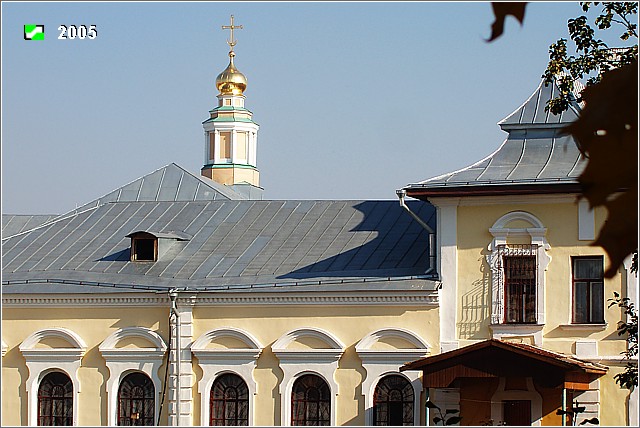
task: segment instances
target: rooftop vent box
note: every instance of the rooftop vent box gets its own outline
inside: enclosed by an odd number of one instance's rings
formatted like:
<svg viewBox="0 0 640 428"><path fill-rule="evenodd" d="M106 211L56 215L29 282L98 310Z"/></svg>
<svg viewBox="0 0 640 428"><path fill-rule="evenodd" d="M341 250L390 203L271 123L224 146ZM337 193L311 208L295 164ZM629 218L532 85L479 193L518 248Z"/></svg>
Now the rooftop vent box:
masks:
<svg viewBox="0 0 640 428"><path fill-rule="evenodd" d="M135 262L154 262L161 258L177 241L188 241L192 237L182 232L164 232L142 231L136 231L125 236L131 239L130 261Z"/></svg>

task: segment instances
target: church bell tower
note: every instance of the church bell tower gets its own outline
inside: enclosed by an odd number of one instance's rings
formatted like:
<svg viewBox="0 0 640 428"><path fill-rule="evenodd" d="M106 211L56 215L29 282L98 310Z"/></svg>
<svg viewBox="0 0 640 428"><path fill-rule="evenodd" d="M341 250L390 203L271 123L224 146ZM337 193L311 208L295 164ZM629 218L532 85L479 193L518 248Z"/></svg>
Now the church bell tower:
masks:
<svg viewBox="0 0 640 428"><path fill-rule="evenodd" d="M236 191L252 199L261 199L262 189L259 185L259 172L257 168L257 137L259 125L252 120L252 112L245 108L245 97L244 92L247 86L247 78L235 67L234 60L235 55L234 48L237 42L234 38L234 29L242 29L241 25L234 25L234 18L231 14L231 25L221 27L230 30L230 38L227 42L230 47L229 56L229 66L217 76L216 82L218 105L210 111L210 117L203 122L205 138L205 161L200 174L217 182L231 187Z"/></svg>

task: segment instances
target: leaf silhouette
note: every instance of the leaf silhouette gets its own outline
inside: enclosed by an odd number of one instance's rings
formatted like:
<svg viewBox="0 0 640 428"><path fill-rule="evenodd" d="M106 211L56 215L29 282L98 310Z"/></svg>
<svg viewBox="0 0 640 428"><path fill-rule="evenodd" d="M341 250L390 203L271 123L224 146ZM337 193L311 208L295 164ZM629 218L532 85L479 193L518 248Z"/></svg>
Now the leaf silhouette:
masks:
<svg viewBox="0 0 640 428"><path fill-rule="evenodd" d="M492 30L490 38L486 41L490 42L496 39L502 35L504 30L504 25L507 15L510 15L514 17L522 24L524 19L526 2L492 2L492 6L495 19L491 27Z"/></svg>
<svg viewBox="0 0 640 428"><path fill-rule="evenodd" d="M608 278L613 277L626 256L637 250L638 222L638 111L637 82L638 67L636 62L606 73L598 84L589 86L582 92L582 98L586 104L578 119L564 129L573 135L581 151L588 159L587 166L579 178L583 188L583 196L587 198L591 207L604 206L608 212L607 220L593 245L602 246L609 256L610 262L604 276Z"/></svg>
<svg viewBox="0 0 640 428"><path fill-rule="evenodd" d="M462 418L457 416L453 417L452 417L446 420L445 425L453 425L460 422Z"/></svg>

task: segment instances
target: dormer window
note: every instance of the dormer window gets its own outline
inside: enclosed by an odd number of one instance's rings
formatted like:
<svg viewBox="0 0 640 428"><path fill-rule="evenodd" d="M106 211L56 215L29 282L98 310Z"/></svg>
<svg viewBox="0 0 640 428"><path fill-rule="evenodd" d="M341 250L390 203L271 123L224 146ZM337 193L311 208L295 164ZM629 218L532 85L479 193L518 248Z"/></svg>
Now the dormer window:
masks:
<svg viewBox="0 0 640 428"><path fill-rule="evenodd" d="M135 262L155 262L175 243L179 241L188 241L192 237L182 232L162 232L138 231L127 235L131 240L130 261Z"/></svg>
<svg viewBox="0 0 640 428"><path fill-rule="evenodd" d="M137 232L127 236L131 237L131 262L155 261L157 260L158 248L158 238L151 234L144 232Z"/></svg>

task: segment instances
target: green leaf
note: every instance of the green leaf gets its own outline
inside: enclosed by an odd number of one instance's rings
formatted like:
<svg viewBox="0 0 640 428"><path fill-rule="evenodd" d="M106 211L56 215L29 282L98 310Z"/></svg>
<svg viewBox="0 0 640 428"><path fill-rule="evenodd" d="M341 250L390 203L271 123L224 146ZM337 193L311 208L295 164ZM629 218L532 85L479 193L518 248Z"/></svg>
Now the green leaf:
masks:
<svg viewBox="0 0 640 428"><path fill-rule="evenodd" d="M436 424L440 422L441 420L442 422L442 418L438 417L434 417L433 420L434 423Z"/></svg>
<svg viewBox="0 0 640 428"><path fill-rule="evenodd" d="M439 406L438 406L431 401L429 400L427 400L426 403L425 403L428 408L433 409L440 409Z"/></svg>
<svg viewBox="0 0 640 428"><path fill-rule="evenodd" d="M457 416L453 417L452 417L446 420L445 425L454 425L460 422L462 418Z"/></svg>
<svg viewBox="0 0 640 428"><path fill-rule="evenodd" d="M459 413L459 410L457 409L446 409L445 414L448 414Z"/></svg>

